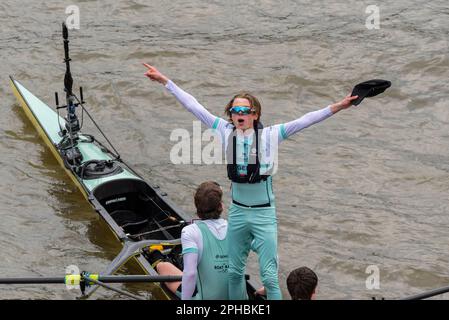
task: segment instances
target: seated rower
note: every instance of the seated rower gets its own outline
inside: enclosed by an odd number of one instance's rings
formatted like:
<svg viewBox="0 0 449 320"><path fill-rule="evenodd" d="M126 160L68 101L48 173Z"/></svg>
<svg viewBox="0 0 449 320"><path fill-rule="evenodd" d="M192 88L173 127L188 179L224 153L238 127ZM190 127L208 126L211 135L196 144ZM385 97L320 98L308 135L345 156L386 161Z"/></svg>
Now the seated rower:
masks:
<svg viewBox="0 0 449 320"><path fill-rule="evenodd" d="M286 281L288 290L292 300L316 300L316 291L318 280L318 278L314 271L307 267L300 267L292 271L291 271ZM255 294L260 295L266 295L266 291L264 287L262 287L255 292Z"/></svg>
<svg viewBox="0 0 449 320"><path fill-rule="evenodd" d="M318 280L318 278L314 271L307 267L301 267L292 271L287 278L287 287L292 300L314 300L316 297L316 291Z"/></svg>
<svg viewBox="0 0 449 320"><path fill-rule="evenodd" d="M172 292L183 300L228 300L228 247L226 239L227 229L227 220L220 218L223 209L221 188L216 182L208 181L203 183L197 188L194 198L197 214L200 219L183 228L181 236L184 270L180 270L170 262L165 261L164 255L156 249L149 254L153 266L160 275L182 275L182 282L164 283Z"/></svg>

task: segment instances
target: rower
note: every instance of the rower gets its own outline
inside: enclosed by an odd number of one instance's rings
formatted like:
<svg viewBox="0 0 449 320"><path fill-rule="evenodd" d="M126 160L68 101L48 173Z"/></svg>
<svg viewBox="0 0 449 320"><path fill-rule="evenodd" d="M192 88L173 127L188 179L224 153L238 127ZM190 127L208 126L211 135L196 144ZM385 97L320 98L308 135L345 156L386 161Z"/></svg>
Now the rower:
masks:
<svg viewBox="0 0 449 320"><path fill-rule="evenodd" d="M316 291L318 280L318 278L314 271L307 267L303 266L291 271L286 281L288 290L291 296L292 300L314 300L316 297Z"/></svg>
<svg viewBox="0 0 449 320"><path fill-rule="evenodd" d="M316 291L318 280L318 278L314 271L307 267L303 266L295 269L291 271L287 278L286 282L288 290L292 300L316 300ZM266 291L264 287L262 287L255 292L256 295L266 296Z"/></svg>
<svg viewBox="0 0 449 320"><path fill-rule="evenodd" d="M191 95L180 88L153 66L144 64L147 69L146 76L152 80L163 84L168 91L172 93L181 104L208 127L214 129L219 135L226 151L227 169L228 177L231 181L231 191L232 201L228 211L229 223L228 239L229 243L229 298L235 300L248 299L245 281L245 271L248 255L253 242L258 255L260 272L263 284L267 291L267 299L272 300L282 299L278 276L277 241L277 222L275 200L272 185L272 175L276 172L277 164L277 148L280 142L308 127L324 120L343 109L347 109L358 96L347 95L344 99L314 112L310 112L295 120L286 123L270 126L263 128L260 123L262 109L260 101L253 95L247 92L243 92L233 96L224 109L228 120L213 115Z"/></svg>
<svg viewBox="0 0 449 320"><path fill-rule="evenodd" d="M228 246L226 237L227 233L227 220L220 218L223 210L222 195L222 189L216 182L208 181L203 183L197 188L194 198L194 202L199 220L183 228L181 236L184 270L180 270L175 266L158 250L154 248L149 255L149 259L153 266L160 275L182 275L182 282L174 282L165 284L173 293L184 300L228 300Z"/></svg>

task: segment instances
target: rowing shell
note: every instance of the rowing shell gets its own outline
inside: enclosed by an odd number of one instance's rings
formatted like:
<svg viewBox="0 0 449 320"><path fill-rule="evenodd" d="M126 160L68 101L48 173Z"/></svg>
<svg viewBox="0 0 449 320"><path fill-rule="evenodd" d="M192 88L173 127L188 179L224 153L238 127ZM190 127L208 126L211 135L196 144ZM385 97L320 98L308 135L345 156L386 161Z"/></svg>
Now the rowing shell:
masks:
<svg viewBox="0 0 449 320"><path fill-rule="evenodd" d="M85 169L75 171L66 161L63 147L61 147L63 138L60 132L66 121L47 105L35 96L20 83L10 76L11 87L23 110L59 163L87 200L106 223L123 246L122 250L119 254L111 263L102 275L112 274L130 259L134 259L146 275L159 275L150 263L145 249L155 244L164 251L171 259L173 263L182 269L182 261L180 237L182 229L191 219L171 202L158 186L151 186L122 160L116 158L112 152L90 135L79 133L79 139L76 145L82 156L81 166ZM161 288L165 299L177 299L162 283ZM248 293L251 298L254 291L254 285L247 281ZM92 288L88 294L93 293Z"/></svg>
<svg viewBox="0 0 449 320"><path fill-rule="evenodd" d="M84 196L107 224L120 242L127 248L126 252L122 251L116 262L112 264L104 274L109 274L114 272L122 266L130 257L135 259L146 274L158 275L141 250L145 247L156 244L175 251L176 247L180 246L180 234L188 218L166 197L166 193L160 191L158 186L153 186L149 184L121 160L116 160L112 153L106 147L89 135L79 134L78 148L83 157L82 164L91 163L91 168L87 167L82 177L71 169L64 160L63 152L58 146L63 139L59 133L61 129L59 123L64 127L65 119L58 116L56 112L25 88L22 84L10 77L10 83L14 93L25 113L57 160ZM171 297L166 288L162 286L167 298Z"/></svg>

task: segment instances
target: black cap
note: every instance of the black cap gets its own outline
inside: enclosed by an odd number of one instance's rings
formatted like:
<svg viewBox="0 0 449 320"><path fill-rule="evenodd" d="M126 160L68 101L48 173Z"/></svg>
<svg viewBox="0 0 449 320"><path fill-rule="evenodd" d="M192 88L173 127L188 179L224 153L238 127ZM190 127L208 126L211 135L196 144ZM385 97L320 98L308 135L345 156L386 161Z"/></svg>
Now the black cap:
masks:
<svg viewBox="0 0 449 320"><path fill-rule="evenodd" d="M383 92L391 86L391 82L386 80L378 79L374 79L372 80L366 81L358 84L354 87L351 96L358 96L358 98L352 102L353 105L357 105L361 103L364 98L369 97L375 96Z"/></svg>

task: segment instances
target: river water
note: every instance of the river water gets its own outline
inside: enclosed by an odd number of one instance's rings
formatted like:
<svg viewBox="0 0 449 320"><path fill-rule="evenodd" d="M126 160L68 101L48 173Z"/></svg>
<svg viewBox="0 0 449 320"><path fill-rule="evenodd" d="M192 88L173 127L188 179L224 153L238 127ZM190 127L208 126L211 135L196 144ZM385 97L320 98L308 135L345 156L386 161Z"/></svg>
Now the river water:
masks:
<svg viewBox="0 0 449 320"><path fill-rule="evenodd" d="M80 29L70 32L72 71L76 87L82 84L89 109L125 159L148 180L161 186L178 206L190 213L194 212L192 196L195 187L204 180L213 179L225 186L225 199L229 204L229 192L224 165L172 164L169 154L175 144L169 136L177 128L193 131L193 116L187 112L159 85L145 78L142 62L152 63L184 89L191 93L214 114L223 116L223 108L233 94L243 89L250 90L262 101L264 125L286 122L340 100L359 82L375 78L391 80L393 86L380 96L364 100L361 105L348 109L292 137L280 146L278 173L274 178L279 228L280 283L284 296L288 298L285 280L290 270L303 265L311 267L319 277L318 299L343 299L398 298L448 284L449 162L448 152L449 90L446 82L449 77L449 5L446 0L424 1L295 1L291 0L171 1L20 1L5 0L0 3L0 93L1 97L0 138L0 277L64 274L69 264L93 272L101 272L120 250L119 244L62 170L17 104L8 83L11 74L45 102L54 105L54 90L62 94L64 66L60 23L68 17L66 7L75 3L80 11ZM0 290L1 299L75 299L79 294L60 285L2 286ZM380 29L368 29L366 7L374 3L380 10ZM366 285L368 266L379 270L380 287L369 290ZM158 295L144 285L127 285L120 288L152 298ZM248 271L254 278L258 278L257 258L251 254ZM93 298L118 299L123 297L100 289ZM83 131L99 136L91 124L86 123ZM123 272L133 273L134 269L130 267Z"/></svg>

